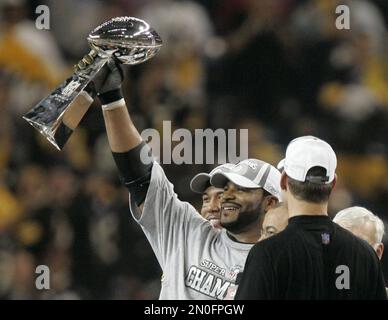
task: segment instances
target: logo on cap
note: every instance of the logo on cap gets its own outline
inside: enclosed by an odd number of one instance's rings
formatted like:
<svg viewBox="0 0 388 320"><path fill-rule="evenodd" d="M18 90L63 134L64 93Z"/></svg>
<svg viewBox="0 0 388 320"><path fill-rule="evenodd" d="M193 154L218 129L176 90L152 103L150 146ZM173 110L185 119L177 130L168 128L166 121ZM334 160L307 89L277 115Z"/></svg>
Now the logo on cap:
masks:
<svg viewBox="0 0 388 320"><path fill-rule="evenodd" d="M245 162L245 163L254 170L256 170L258 168L257 164L253 161L249 159Z"/></svg>

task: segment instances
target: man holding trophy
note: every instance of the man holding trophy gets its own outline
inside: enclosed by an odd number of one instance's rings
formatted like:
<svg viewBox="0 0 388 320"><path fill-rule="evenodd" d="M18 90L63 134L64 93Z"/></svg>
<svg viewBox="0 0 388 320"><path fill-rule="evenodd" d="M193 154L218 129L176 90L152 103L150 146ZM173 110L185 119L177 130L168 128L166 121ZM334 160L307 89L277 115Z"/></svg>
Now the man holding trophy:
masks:
<svg viewBox="0 0 388 320"><path fill-rule="evenodd" d="M223 230L217 230L206 220L201 217L191 205L178 199L161 166L153 160L149 147L142 139L131 119L125 102L121 93L121 83L124 77L120 66L113 57L96 77L98 85L96 87L101 103L109 144L115 161L123 181L129 192L130 209L133 217L141 227L151 245L163 271L160 299L229 299L234 297L229 295L237 283L237 276L242 272L247 254L260 235L258 224L262 215L278 201L280 191L276 186L272 192L267 190L272 181L279 186L280 174L273 166L257 159L257 164L249 171L263 183L252 188L239 186L231 180L225 190L228 195L228 204L221 211L230 211L225 215L236 219L225 224ZM246 180L251 179L236 171L234 175ZM247 168L246 160L233 167ZM221 170L217 172L222 175Z"/></svg>

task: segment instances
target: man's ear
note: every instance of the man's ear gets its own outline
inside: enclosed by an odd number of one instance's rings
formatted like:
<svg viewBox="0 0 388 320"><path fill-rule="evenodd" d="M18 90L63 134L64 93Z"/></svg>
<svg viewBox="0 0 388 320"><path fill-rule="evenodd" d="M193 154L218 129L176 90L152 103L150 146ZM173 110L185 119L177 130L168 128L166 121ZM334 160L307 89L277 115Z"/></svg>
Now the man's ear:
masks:
<svg viewBox="0 0 388 320"><path fill-rule="evenodd" d="M287 176L285 172L283 170L282 176L281 174L280 186L282 190L286 191L287 189Z"/></svg>
<svg viewBox="0 0 388 320"><path fill-rule="evenodd" d="M279 201L275 196L269 195L268 197L267 195L263 201L264 212L266 213L267 211L276 205Z"/></svg>
<svg viewBox="0 0 388 320"><path fill-rule="evenodd" d="M337 174L335 174L335 176L331 184L332 184L332 189L334 189L337 183Z"/></svg>
<svg viewBox="0 0 388 320"><path fill-rule="evenodd" d="M379 259L380 260L381 260L383 255L384 249L384 245L383 243L379 243L376 248L375 250L377 255Z"/></svg>

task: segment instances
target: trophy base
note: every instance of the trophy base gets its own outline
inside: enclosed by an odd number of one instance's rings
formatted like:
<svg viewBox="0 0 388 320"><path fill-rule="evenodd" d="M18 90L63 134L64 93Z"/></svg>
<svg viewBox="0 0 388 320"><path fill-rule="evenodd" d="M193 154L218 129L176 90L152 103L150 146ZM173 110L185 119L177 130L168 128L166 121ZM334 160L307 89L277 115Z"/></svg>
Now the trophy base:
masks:
<svg viewBox="0 0 388 320"><path fill-rule="evenodd" d="M60 151L72 133L74 131L62 124L61 122L61 125L54 132L53 127L43 125L39 123L32 120L25 116L23 116L23 120L24 119L39 132L53 145Z"/></svg>

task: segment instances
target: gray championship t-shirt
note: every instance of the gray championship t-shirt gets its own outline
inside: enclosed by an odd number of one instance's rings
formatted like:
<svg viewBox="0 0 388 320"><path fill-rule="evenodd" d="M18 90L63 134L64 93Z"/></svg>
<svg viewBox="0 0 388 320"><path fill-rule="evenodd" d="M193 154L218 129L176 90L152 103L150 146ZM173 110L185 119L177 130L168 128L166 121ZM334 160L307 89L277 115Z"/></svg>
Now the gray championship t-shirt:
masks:
<svg viewBox="0 0 388 320"><path fill-rule="evenodd" d="M132 215L142 228L155 253L163 272L160 295L159 299L232 299L235 288L235 283L238 273L243 271L246 258L252 245L235 242L228 237L225 230L214 229L209 222L200 216L193 206L188 203L179 200L173 190L173 186L168 180L159 164L155 162L153 166L151 180L145 201L142 215L130 196L130 207Z"/></svg>

